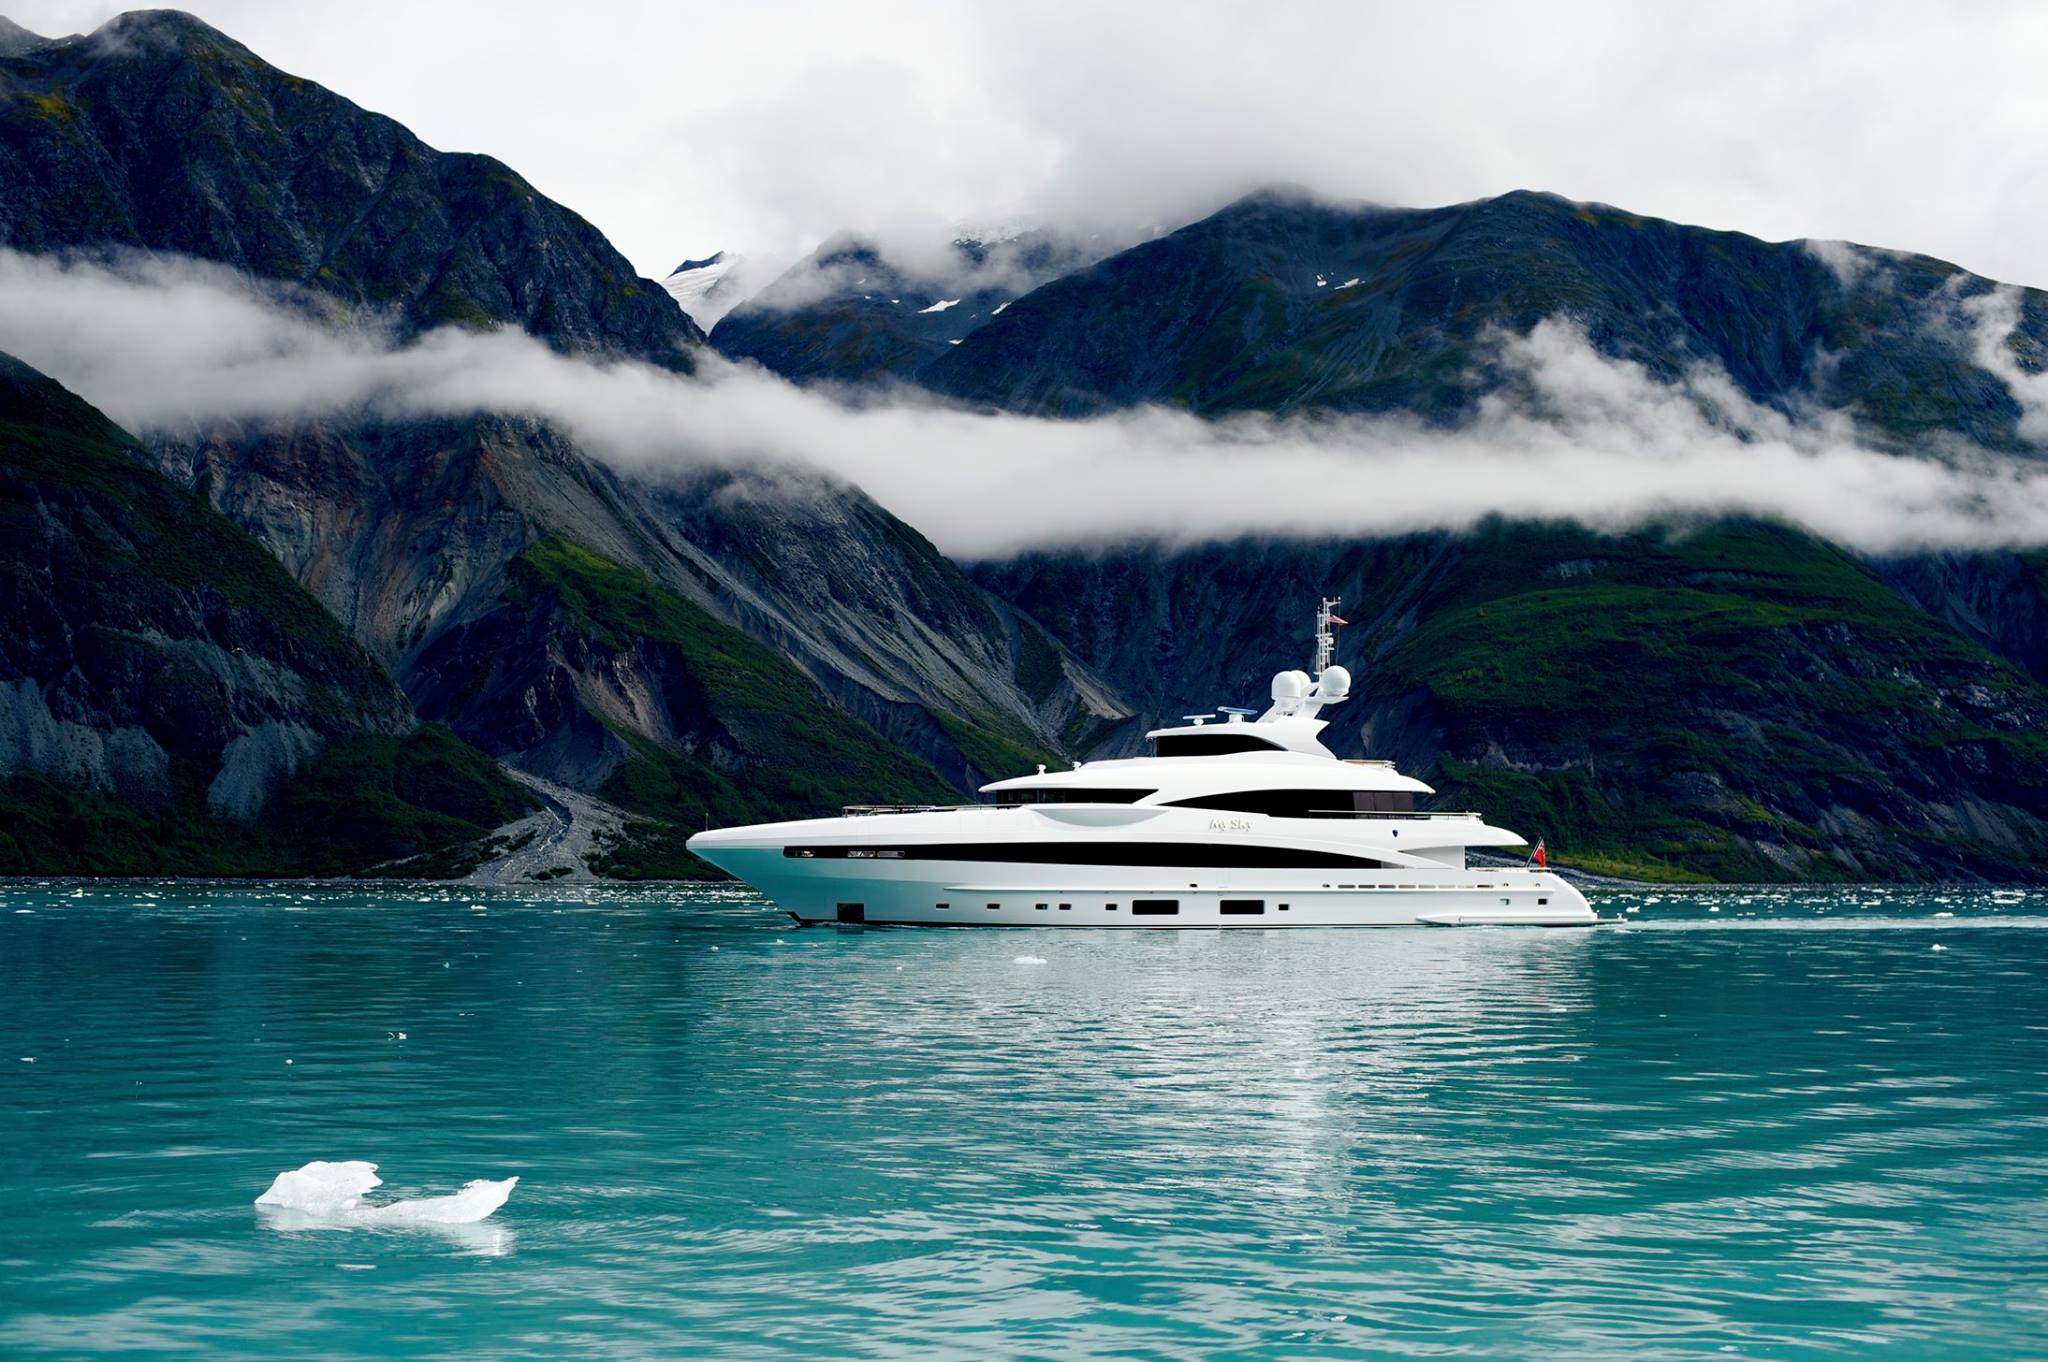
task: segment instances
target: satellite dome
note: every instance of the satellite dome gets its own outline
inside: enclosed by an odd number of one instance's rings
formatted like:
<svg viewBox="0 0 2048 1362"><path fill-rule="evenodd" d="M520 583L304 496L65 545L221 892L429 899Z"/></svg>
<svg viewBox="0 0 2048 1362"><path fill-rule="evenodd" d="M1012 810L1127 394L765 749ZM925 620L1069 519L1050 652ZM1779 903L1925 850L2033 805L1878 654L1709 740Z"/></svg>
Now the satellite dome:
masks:
<svg viewBox="0 0 2048 1362"><path fill-rule="evenodd" d="M1317 693L1320 698L1327 701L1341 700L1348 696L1351 683L1351 677L1349 671L1341 666L1332 665L1321 672L1318 684Z"/></svg>
<svg viewBox="0 0 2048 1362"><path fill-rule="evenodd" d="M1279 672L1273 678L1271 690L1272 700L1277 701L1303 700L1309 692L1311 681L1306 672L1297 670Z"/></svg>

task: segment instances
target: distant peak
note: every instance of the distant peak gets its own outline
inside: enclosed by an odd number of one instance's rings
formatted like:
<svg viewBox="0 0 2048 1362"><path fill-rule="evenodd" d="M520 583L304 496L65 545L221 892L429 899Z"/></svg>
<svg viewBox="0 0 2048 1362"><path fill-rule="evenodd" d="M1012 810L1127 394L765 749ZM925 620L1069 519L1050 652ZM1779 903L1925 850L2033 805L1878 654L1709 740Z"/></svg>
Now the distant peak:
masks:
<svg viewBox="0 0 2048 1362"><path fill-rule="evenodd" d="M0 15L0 57L16 56L51 44L52 40L34 32Z"/></svg>
<svg viewBox="0 0 2048 1362"><path fill-rule="evenodd" d="M680 263L671 273L670 277L692 271L700 270L719 265L725 261L727 253L722 249L709 256L701 259L687 259Z"/></svg>
<svg viewBox="0 0 2048 1362"><path fill-rule="evenodd" d="M144 42L172 46L192 37L200 37L219 44L239 49L241 45L224 33L189 12L171 9L130 10L111 18L90 34L89 41L103 48L120 49Z"/></svg>

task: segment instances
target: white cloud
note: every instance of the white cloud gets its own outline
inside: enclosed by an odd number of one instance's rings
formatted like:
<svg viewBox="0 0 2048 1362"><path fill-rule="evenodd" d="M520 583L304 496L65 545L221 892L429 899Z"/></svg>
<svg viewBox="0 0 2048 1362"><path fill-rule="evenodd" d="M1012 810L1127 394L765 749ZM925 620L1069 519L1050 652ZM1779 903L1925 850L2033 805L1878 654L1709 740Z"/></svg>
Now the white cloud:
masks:
<svg viewBox="0 0 2048 1362"><path fill-rule="evenodd" d="M1529 187L1775 239L1838 238L1937 254L1994 278L2048 285L2048 164L2038 131L2048 123L2048 8L2022 0L1942 6L1895 0L1740 1L1690 6L1583 0L1547 4L1220 0L1111 6L1064 0L1020 6L889 0L715 6L592 0L568 10L551 0L297 0L184 0L187 5L278 64L404 121L437 147L496 154L599 225L649 275L720 247L787 263L839 229L883 232L1013 215L1061 224L1177 225L1250 185L1293 181L1333 196L1429 206ZM9 16L46 33L91 28L124 0L12 0Z"/></svg>
<svg viewBox="0 0 2048 1362"><path fill-rule="evenodd" d="M1155 408L1080 422L988 415L939 406L908 393L851 404L713 359L695 379L639 365L565 359L520 332L439 331L399 348L375 325L332 328L295 297L278 300L219 268L145 257L112 267L0 252L0 348L44 369L132 428L177 433L208 422L361 413L400 417L486 410L529 414L558 424L601 459L646 477L726 466L854 482L958 556L998 556L1033 547L1082 546L1146 538L1174 545L1244 534L1364 536L1468 527L1493 514L1575 521L1603 529L1726 514L1776 516L1867 552L2048 544L2048 473L2037 464L1957 448L1943 461L1895 456L1860 447L1840 421L1796 420L1749 402L1722 372L1701 367L1674 385L1598 355L1571 326L1554 321L1498 343L1514 381L1462 428L1442 431L1401 419L1203 420ZM1977 334L2009 335L2012 316L1997 314Z"/></svg>
<svg viewBox="0 0 2048 1362"><path fill-rule="evenodd" d="M2000 287L1961 301L1965 318L1974 324L1971 336L1973 357L1978 365L2000 378L2022 410L2017 430L2023 439L2048 445L2048 369L2044 369L2040 345L2034 345L2034 368L2023 367L2015 345L2025 299L2018 288Z"/></svg>

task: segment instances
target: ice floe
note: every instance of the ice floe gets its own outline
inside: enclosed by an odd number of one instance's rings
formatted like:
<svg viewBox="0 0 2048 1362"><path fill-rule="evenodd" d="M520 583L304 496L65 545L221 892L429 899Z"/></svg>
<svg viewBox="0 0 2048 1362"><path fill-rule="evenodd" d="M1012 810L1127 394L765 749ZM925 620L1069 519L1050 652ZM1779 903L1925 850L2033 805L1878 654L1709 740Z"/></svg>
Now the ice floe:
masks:
<svg viewBox="0 0 2048 1362"><path fill-rule="evenodd" d="M254 1203L278 1215L284 1228L338 1228L472 1224L484 1220L504 1205L519 1179L473 1180L451 1195L400 1199L379 1204L365 1204L362 1196L382 1183L375 1164L364 1161L314 1161L294 1170L283 1171Z"/></svg>

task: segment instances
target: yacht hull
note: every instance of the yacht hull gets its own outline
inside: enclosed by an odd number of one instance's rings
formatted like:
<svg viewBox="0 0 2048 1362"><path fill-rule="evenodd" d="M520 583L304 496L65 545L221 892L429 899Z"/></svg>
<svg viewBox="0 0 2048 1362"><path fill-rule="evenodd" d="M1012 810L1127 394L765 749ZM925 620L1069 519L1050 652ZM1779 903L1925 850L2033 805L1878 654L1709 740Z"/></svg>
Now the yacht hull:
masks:
<svg viewBox="0 0 2048 1362"><path fill-rule="evenodd" d="M875 925L1042 927L1141 930L1449 925L1587 926L1596 920L1584 897L1560 875L1541 869L1396 866L1362 869L1191 866L1172 864L1172 850L1158 856L1165 864L1121 866L1003 861L1000 843L984 847L975 860L891 859L853 844L828 857L808 856L797 848L818 838L822 824L787 836L778 829L804 825L773 825L702 834L691 840L691 850L762 892L800 922ZM1202 847L1185 843L1190 861L1201 859Z"/></svg>

